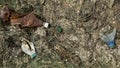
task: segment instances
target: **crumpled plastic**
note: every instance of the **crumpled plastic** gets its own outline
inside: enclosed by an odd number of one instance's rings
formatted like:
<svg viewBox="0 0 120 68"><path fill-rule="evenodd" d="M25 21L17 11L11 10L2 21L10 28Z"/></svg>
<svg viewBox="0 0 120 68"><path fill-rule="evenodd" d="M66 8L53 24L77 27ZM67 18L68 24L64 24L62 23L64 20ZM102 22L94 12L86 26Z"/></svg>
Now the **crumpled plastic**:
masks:
<svg viewBox="0 0 120 68"><path fill-rule="evenodd" d="M112 32L106 35L102 35L100 38L111 48L115 48L115 39L116 31L116 27Z"/></svg>
<svg viewBox="0 0 120 68"><path fill-rule="evenodd" d="M36 57L37 55L36 50L35 52L34 44L28 40L24 38L21 39L22 43L21 47L23 52L30 56L32 59Z"/></svg>

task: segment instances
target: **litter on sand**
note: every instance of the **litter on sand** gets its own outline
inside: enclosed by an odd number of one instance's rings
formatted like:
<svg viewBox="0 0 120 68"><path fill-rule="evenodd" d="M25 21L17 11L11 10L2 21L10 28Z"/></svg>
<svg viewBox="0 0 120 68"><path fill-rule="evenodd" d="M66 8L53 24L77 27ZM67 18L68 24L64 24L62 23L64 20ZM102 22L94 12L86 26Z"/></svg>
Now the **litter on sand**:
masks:
<svg viewBox="0 0 120 68"><path fill-rule="evenodd" d="M102 35L101 38L104 42L106 42L109 47L111 48L115 48L115 41L116 29L114 29L111 33L106 35Z"/></svg>
<svg viewBox="0 0 120 68"><path fill-rule="evenodd" d="M48 28L49 24L49 23L41 21L43 20L38 19L34 13L30 12L25 14L26 13L19 13L12 9L6 5L7 6L3 6L0 11L1 15L0 13L0 17L4 22L8 22L12 25L21 25L21 27L39 27L44 26L42 27Z"/></svg>
<svg viewBox="0 0 120 68"><path fill-rule="evenodd" d="M21 47L23 52L30 56L32 59L36 57L37 55L36 50L35 52L34 44L28 40L24 38L21 39L22 43L22 46Z"/></svg>
<svg viewBox="0 0 120 68"><path fill-rule="evenodd" d="M57 30L60 34L63 30L64 29L60 26L58 26Z"/></svg>

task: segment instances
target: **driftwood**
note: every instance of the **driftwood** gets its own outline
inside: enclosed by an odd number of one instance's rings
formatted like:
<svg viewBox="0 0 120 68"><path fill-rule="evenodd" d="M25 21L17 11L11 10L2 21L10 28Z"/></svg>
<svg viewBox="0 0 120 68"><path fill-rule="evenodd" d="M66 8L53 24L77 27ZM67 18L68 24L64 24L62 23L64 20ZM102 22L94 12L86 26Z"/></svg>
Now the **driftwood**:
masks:
<svg viewBox="0 0 120 68"><path fill-rule="evenodd" d="M43 25L43 21L39 19L31 12L27 13L28 14L23 14L19 13L12 9L11 9L7 6L3 6L0 11L0 17L4 22L8 21L6 22L10 22L11 25L21 25L23 27L38 27Z"/></svg>

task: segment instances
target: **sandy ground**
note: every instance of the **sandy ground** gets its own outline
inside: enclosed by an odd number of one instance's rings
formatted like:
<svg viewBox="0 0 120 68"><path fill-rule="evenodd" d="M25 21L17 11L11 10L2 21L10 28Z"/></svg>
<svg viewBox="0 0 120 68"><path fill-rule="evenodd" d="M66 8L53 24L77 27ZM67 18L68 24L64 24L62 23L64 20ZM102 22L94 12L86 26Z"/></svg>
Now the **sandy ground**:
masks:
<svg viewBox="0 0 120 68"><path fill-rule="evenodd" d="M120 1L118 0L0 0L0 4L1 8L6 2L10 6L17 11L22 13L26 13L29 11L31 11L30 7L33 6L34 11L33 12L42 20L50 23L51 27L46 29L42 27L34 28L28 28L20 29L19 27L15 26L6 25L4 26L0 26L0 67L3 68L97 68L120 68L120 35L119 37L120 32L120 28L119 24L120 20ZM25 37L26 38L35 44L35 47L37 52L37 56L35 59L31 59L30 56L26 55L25 53L21 51L21 43L20 39L21 37ZM110 49L107 45L107 44L103 42L100 38L100 33L107 34L111 32L115 27L117 30L115 39L116 47L115 49ZM64 29L61 33L57 31L57 30L60 25Z"/></svg>

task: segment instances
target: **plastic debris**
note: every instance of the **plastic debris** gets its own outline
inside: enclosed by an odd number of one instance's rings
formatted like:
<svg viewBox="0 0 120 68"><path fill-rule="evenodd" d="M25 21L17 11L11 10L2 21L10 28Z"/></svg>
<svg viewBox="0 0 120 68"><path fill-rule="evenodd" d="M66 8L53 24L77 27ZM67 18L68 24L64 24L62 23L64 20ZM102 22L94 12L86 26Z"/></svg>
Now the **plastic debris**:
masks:
<svg viewBox="0 0 120 68"><path fill-rule="evenodd" d="M36 57L36 55L37 55L35 51L34 44L28 40L24 38L22 38L21 42L22 40L22 46L21 47L23 52L24 52L29 55L32 59Z"/></svg>
<svg viewBox="0 0 120 68"><path fill-rule="evenodd" d="M45 22L44 21L43 25L46 29L47 28L49 27L49 23Z"/></svg>
<svg viewBox="0 0 120 68"><path fill-rule="evenodd" d="M60 26L58 26L57 30L60 34L63 30L64 29Z"/></svg>
<svg viewBox="0 0 120 68"><path fill-rule="evenodd" d="M10 22L11 25L21 25L23 27L38 27L45 26L43 27L48 28L49 24L50 23L46 23L45 21L45 23L41 20L37 18L35 14L31 12L27 13L19 13L12 9L7 6L3 6L1 10L0 11L1 15L0 13L0 17L4 22L8 21L6 22Z"/></svg>
<svg viewBox="0 0 120 68"><path fill-rule="evenodd" d="M115 48L115 39L114 41L116 33L116 29L114 29L113 32L109 33L111 34L106 35L102 35L101 38L104 42L106 42L109 47L111 48Z"/></svg>

